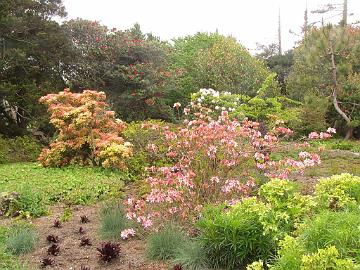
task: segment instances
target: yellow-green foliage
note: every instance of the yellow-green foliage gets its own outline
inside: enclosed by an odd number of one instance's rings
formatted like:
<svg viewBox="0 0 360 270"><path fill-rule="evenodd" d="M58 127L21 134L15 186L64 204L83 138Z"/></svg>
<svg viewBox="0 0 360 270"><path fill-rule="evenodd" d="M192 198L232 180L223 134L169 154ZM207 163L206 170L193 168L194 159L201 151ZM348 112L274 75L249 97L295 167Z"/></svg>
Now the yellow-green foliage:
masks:
<svg viewBox="0 0 360 270"><path fill-rule="evenodd" d="M320 208L329 208L335 210L340 210L348 208L358 208L360 201L360 177L352 175L347 173L342 174L320 179L318 184L316 185L315 194L315 199L317 203Z"/></svg>
<svg viewBox="0 0 360 270"><path fill-rule="evenodd" d="M351 259L343 259L339 258L339 252L334 246L330 246L324 249L320 249L315 253L308 255L304 255L301 260L302 260L301 270L322 270L327 269L346 270L350 270L359 269L359 265L358 268Z"/></svg>

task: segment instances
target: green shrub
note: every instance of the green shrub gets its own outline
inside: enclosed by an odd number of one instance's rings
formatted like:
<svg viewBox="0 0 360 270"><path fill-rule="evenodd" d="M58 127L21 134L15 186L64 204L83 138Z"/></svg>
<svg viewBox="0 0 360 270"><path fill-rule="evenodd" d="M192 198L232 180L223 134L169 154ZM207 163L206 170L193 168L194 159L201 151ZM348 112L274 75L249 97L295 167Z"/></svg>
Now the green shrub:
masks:
<svg viewBox="0 0 360 270"><path fill-rule="evenodd" d="M326 248L331 245L336 247L340 254L341 258L349 257L353 257L360 263L360 211L350 212L337 212L325 211L306 221L301 228L299 238L303 241L306 251L311 252L315 252L320 248Z"/></svg>
<svg viewBox="0 0 360 270"><path fill-rule="evenodd" d="M7 163L21 162L30 161L36 161L40 153L42 146L36 140L31 137L26 136L13 138L13 139L4 138L0 136L0 164Z"/></svg>
<svg viewBox="0 0 360 270"><path fill-rule="evenodd" d="M249 263L255 260L262 259L266 260L274 252L275 244L270 234L264 234L264 228L260 220L260 216L266 211L266 205L256 200L256 198L248 198L233 206L226 212L223 206L217 207L210 207L204 212L202 217L197 224L200 231L200 239L206 251L212 266L217 267L225 267L232 269L245 266Z"/></svg>
<svg viewBox="0 0 360 270"><path fill-rule="evenodd" d="M12 202L10 206L9 213L7 214L15 215L19 214L20 216L28 218L31 217L39 217L48 213L48 211L43 198L41 194L32 192L32 191L29 187L25 186L20 189L18 199Z"/></svg>
<svg viewBox="0 0 360 270"><path fill-rule="evenodd" d="M35 246L37 238L35 231L30 227L26 225L22 224L17 224L10 228L6 236L6 249L11 253L17 255L25 253L27 253L33 250Z"/></svg>
<svg viewBox="0 0 360 270"><path fill-rule="evenodd" d="M285 236L284 240L281 240L279 244L279 248L275 263L269 268L272 270L300 270L301 265L302 261L302 257L305 252L304 246L303 246L302 242L295 238L289 236Z"/></svg>
<svg viewBox="0 0 360 270"><path fill-rule="evenodd" d="M301 109L300 117L301 121L301 126L299 126L299 132L306 134L306 135L313 131L324 131L327 127L326 118L325 118L328 106L329 100L325 99L312 94L304 97L304 103Z"/></svg>
<svg viewBox="0 0 360 270"><path fill-rule="evenodd" d="M171 125L162 121L156 120L149 120L147 121L133 122L127 125L123 133L124 139L132 143L133 145L133 156L126 161L127 166L132 177L135 178L140 176L145 173L144 167L155 166L160 166L166 164L167 160L165 154L167 150L163 145L164 136L162 132L163 127ZM149 144L155 144L158 148L156 152L152 152L147 149Z"/></svg>
<svg viewBox="0 0 360 270"><path fill-rule="evenodd" d="M329 208L333 210L349 209L357 209L360 204L360 177L351 175L352 174L344 173L343 174L331 176L331 177L319 179L319 183L316 185L315 192L315 198L320 209Z"/></svg>
<svg viewBox="0 0 360 270"><path fill-rule="evenodd" d="M177 264L181 265L185 270L201 270L208 269L209 265L208 259L206 255L204 247L203 247L199 241L195 240L187 242L180 244L180 245L175 251L174 259L174 263Z"/></svg>
<svg viewBox="0 0 360 270"><path fill-rule="evenodd" d="M267 206L266 211L260 215L260 219L264 227L266 233L273 234L276 240L281 239L287 234L289 234L294 231L296 226L311 212L315 205L311 197L309 196L303 196L298 193L298 185L292 181L279 179L273 179L260 187L259 194L262 199L263 199Z"/></svg>
<svg viewBox="0 0 360 270"><path fill-rule="evenodd" d="M107 203L102 207L100 215L100 219L101 223L100 228L100 234L103 239L110 240L115 240L120 238L120 234L122 230L127 229L129 225L129 222L126 217L123 207L120 203Z"/></svg>
<svg viewBox="0 0 360 270"><path fill-rule="evenodd" d="M309 252L305 247L303 243L300 239L296 239L292 237L287 236L280 243L280 248L278 252L278 256L275 264L269 267L270 270L321 270L327 269L342 270L349 270L360 269L358 265L357 267L350 258L340 258L339 253L335 246L331 246L324 248L315 249L315 252Z"/></svg>
<svg viewBox="0 0 360 270"><path fill-rule="evenodd" d="M166 260L175 258L176 251L179 245L183 245L189 241L184 233L178 228L173 225L168 225L159 231L150 235L147 241L147 247L146 251L147 257L153 260Z"/></svg>
<svg viewBox="0 0 360 270"><path fill-rule="evenodd" d="M345 270L349 270L360 269L360 265L356 266L351 259L342 259L338 258L340 254L334 246L330 246L324 249L320 249L315 253L308 255L302 256L302 263L301 270L322 270L326 269Z"/></svg>

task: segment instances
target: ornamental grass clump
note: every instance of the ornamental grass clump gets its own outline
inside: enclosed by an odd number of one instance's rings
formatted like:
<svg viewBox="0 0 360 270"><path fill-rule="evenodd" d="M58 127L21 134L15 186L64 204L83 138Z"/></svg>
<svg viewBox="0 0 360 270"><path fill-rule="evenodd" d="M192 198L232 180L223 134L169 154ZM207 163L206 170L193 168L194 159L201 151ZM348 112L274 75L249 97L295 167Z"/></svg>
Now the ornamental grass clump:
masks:
<svg viewBox="0 0 360 270"><path fill-rule="evenodd" d="M129 221L126 217L122 204L105 204L101 210L100 218L101 222L100 229L100 234L103 239L109 240L113 240L120 239L122 231L128 228Z"/></svg>
<svg viewBox="0 0 360 270"><path fill-rule="evenodd" d="M34 230L30 227L24 224L17 224L10 228L6 236L5 243L6 249L12 254L18 255L21 254L27 253L33 250L35 246L37 240L37 236Z"/></svg>
<svg viewBox="0 0 360 270"><path fill-rule="evenodd" d="M272 235L264 233L264 228L260 220L261 215L266 211L266 205L256 200L256 198L249 198L241 200L241 202L227 209L223 206L213 206L206 209L197 224L197 228L200 230L199 238L207 256L211 266L216 267L222 267L230 269L237 269L245 266L253 261L261 259L265 261L273 255L275 251L276 245Z"/></svg>
<svg viewBox="0 0 360 270"><path fill-rule="evenodd" d="M153 260L164 260L173 259L176 253L176 249L180 246L184 245L188 240L186 236L183 231L173 225L168 225L163 228L157 232L152 233L147 240L147 246L146 251L147 257Z"/></svg>

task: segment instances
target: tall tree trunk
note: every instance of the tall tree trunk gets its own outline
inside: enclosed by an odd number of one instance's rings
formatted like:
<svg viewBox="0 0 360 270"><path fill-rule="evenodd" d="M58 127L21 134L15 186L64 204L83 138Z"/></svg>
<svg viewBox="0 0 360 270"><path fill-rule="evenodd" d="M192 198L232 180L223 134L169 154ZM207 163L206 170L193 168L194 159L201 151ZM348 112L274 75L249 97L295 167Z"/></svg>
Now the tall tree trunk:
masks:
<svg viewBox="0 0 360 270"><path fill-rule="evenodd" d="M353 128L349 127L350 121L351 123L351 118L348 116L346 114L340 107L337 98L338 86L337 75L337 71L335 59L335 56L333 48L333 44L331 39L329 36L330 52L332 68L333 88L332 99L333 97L333 104L335 109L346 122L348 126L347 133L345 139L351 139L352 137L353 132Z"/></svg>

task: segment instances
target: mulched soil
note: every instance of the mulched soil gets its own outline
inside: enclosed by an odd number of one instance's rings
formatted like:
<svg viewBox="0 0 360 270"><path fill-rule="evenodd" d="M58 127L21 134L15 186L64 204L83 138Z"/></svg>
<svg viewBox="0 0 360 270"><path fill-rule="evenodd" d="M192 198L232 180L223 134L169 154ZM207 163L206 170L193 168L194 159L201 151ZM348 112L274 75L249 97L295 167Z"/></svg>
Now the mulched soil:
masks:
<svg viewBox="0 0 360 270"><path fill-rule="evenodd" d="M117 269L166 270L170 267L162 262L155 262L146 260L144 252L145 248L145 240L133 239L124 241L119 238L121 252L120 257L109 263L103 263L99 260L98 253L96 249L103 242L98 235L99 223L98 207L94 206L82 207L84 206L73 207L73 216L70 221L62 223L61 229L53 227L53 221L60 216L63 211L61 206L51 208L53 215L36 219L32 222L38 232L39 238L39 242L37 247L32 253L22 256L22 259L29 262L35 269L40 268L41 260L46 257L52 258L55 262L53 266L48 266L47 269L65 269L80 270L82 266L88 266L91 270L102 269L114 270ZM47 254L47 249L51 244L47 242L46 238L49 233L59 237L60 252L58 256L52 256ZM81 247L79 244L83 236L90 238L92 246ZM91 221L87 223L80 223L80 217L86 215ZM85 234L80 234L78 230L81 225L85 230Z"/></svg>

